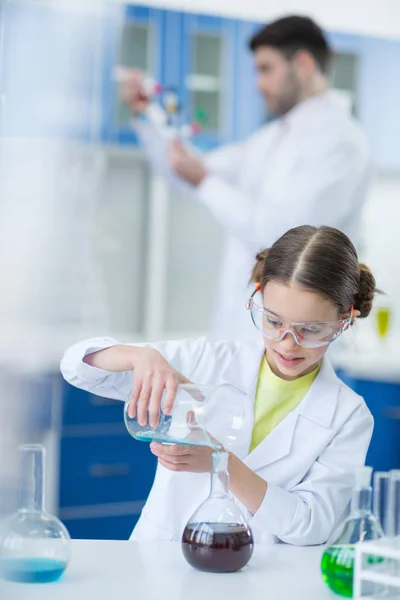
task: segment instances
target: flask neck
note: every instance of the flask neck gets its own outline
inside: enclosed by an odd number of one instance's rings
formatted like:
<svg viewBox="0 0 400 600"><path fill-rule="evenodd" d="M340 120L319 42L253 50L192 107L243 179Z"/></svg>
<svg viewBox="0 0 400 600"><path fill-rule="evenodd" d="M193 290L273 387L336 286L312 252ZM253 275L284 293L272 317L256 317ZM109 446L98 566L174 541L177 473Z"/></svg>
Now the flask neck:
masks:
<svg viewBox="0 0 400 600"><path fill-rule="evenodd" d="M229 495L229 480L228 465L229 453L225 451L217 451L212 455L213 469L211 479L211 483L210 496L216 497L227 496Z"/></svg>
<svg viewBox="0 0 400 600"><path fill-rule="evenodd" d="M24 445L19 448L21 464L21 468L20 475L21 479L20 484L20 507L22 510L35 511L44 511L44 447L38 444L32 444L28 445Z"/></svg>
<svg viewBox="0 0 400 600"><path fill-rule="evenodd" d="M351 504L351 514L361 514L363 515L370 514L372 510L372 487L366 487L359 489L354 489L353 492Z"/></svg>

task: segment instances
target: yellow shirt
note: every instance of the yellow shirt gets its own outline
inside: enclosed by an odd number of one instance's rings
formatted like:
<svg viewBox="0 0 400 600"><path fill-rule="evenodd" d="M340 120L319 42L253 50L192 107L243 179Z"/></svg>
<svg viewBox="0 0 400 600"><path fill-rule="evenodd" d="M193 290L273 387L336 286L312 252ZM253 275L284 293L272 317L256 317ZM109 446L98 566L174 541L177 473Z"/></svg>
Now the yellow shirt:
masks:
<svg viewBox="0 0 400 600"><path fill-rule="evenodd" d="M267 361L264 357L260 367L255 399L254 414L254 423L250 448L251 453L279 423L299 404L312 384L318 373L319 367L310 373L292 381L287 381L280 378L273 373Z"/></svg>

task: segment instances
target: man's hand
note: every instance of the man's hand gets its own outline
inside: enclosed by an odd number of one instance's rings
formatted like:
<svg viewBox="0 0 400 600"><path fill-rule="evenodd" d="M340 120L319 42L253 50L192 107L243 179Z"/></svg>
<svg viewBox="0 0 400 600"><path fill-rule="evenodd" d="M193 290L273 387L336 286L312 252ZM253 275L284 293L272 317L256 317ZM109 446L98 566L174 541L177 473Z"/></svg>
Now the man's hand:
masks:
<svg viewBox="0 0 400 600"><path fill-rule="evenodd" d="M207 175L207 172L202 162L188 153L179 141L176 140L171 143L169 159L172 170L182 179L195 186L199 185Z"/></svg>
<svg viewBox="0 0 400 600"><path fill-rule="evenodd" d="M143 74L141 71L134 69L119 68L118 72L119 92L121 100L127 106L131 109L134 114L140 114L146 111L149 104L149 100L143 86Z"/></svg>

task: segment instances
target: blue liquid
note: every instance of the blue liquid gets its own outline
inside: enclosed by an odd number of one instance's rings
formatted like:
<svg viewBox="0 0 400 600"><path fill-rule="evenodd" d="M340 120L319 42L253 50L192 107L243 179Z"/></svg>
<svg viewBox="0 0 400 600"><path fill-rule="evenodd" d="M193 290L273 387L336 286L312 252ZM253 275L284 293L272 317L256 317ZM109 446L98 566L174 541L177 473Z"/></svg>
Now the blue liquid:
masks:
<svg viewBox="0 0 400 600"><path fill-rule="evenodd" d="M194 446L209 447L215 450L220 449L220 444L216 443L204 436L200 430L191 432L184 438L175 436L170 434L170 428L172 424L172 416L160 413L159 423L156 428L152 428L148 423L142 426L138 423L137 418L132 418L125 416L125 423L130 434L137 440L148 443L155 442L167 444L174 444Z"/></svg>
<svg viewBox="0 0 400 600"><path fill-rule="evenodd" d="M63 573L67 565L65 562L44 558L23 558L19 559L0 559L0 576L5 579L15 582L30 583L47 583L57 581Z"/></svg>
<svg viewBox="0 0 400 600"><path fill-rule="evenodd" d="M142 432L138 431L134 433L131 433L135 439L144 442L155 442L167 444L173 444L193 446L199 446L203 447L206 446L214 449L218 449L221 447L217 444L214 444L204 438L197 440L189 437L187 438L178 438L160 433L156 431L152 432L150 431Z"/></svg>

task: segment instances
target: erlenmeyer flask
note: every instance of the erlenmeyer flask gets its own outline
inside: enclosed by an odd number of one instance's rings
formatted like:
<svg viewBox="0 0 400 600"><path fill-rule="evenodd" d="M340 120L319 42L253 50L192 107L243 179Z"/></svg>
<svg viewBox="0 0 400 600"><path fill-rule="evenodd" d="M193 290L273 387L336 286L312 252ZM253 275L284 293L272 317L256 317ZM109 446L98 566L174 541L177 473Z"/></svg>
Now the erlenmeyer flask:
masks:
<svg viewBox="0 0 400 600"><path fill-rule="evenodd" d="M213 470L211 476L211 486L209 498L203 502L188 521L182 536L182 549L184 557L190 565L202 571L223 573L237 571L245 566L252 556L254 544L251 530L240 510L229 491L228 459L229 455L227 452L214 452L213 457Z"/></svg>
<svg viewBox="0 0 400 600"><path fill-rule="evenodd" d="M371 481L372 467L362 467L356 474L356 479L351 506L351 512L341 529L341 533L328 542L328 546L322 557L321 568L323 578L328 587L338 594L347 597L352 597L353 591L354 546L356 543L380 538L384 536L380 523L372 513L372 492ZM371 555L368 562L381 562L382 559L376 559Z"/></svg>
<svg viewBox="0 0 400 600"><path fill-rule="evenodd" d="M70 558L70 537L67 530L57 517L46 512L44 505L44 448L40 445L24 445L19 448L21 461L21 477L20 486L21 498L20 509L5 521L2 528L0 544L0 576L6 579L19 582L40 583L56 581L64 573Z"/></svg>
<svg viewBox="0 0 400 600"><path fill-rule="evenodd" d="M240 390L228 384L218 386L189 384L181 384L178 388L172 411L169 415L165 415L162 410L166 394L164 390L157 427L152 427L149 423L149 415L145 425L139 425L137 417L129 417L130 398L125 402L124 413L125 424L130 434L139 441L207 446L217 449L223 447L230 450L243 426L245 414L244 402L245 396Z"/></svg>

